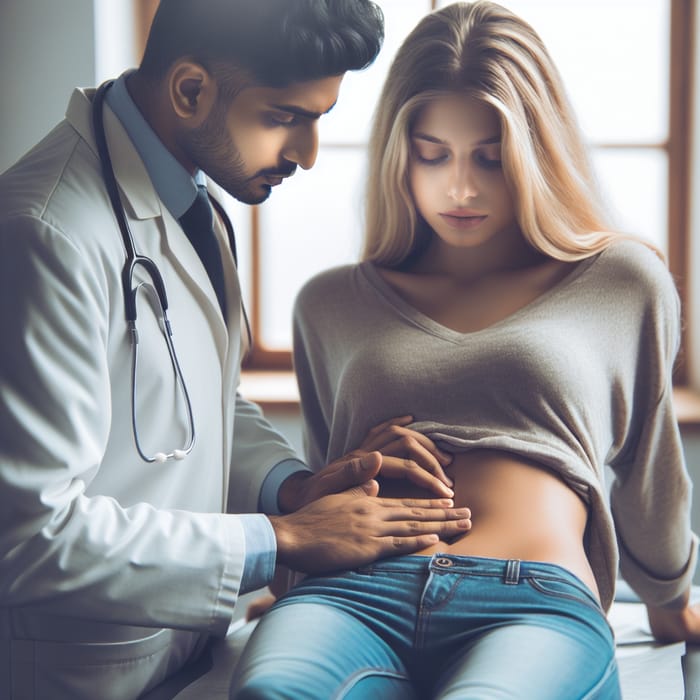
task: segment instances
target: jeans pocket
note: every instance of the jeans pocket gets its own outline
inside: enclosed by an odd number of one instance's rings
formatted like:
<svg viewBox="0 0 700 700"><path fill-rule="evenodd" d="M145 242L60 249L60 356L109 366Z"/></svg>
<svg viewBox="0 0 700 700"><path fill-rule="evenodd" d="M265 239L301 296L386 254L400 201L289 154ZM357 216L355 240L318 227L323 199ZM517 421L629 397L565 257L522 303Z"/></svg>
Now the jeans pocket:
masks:
<svg viewBox="0 0 700 700"><path fill-rule="evenodd" d="M594 610L604 616L603 610L591 591L582 583L575 582L565 578L556 576L532 575L525 578L525 579L533 589L542 594L549 597L581 603Z"/></svg>

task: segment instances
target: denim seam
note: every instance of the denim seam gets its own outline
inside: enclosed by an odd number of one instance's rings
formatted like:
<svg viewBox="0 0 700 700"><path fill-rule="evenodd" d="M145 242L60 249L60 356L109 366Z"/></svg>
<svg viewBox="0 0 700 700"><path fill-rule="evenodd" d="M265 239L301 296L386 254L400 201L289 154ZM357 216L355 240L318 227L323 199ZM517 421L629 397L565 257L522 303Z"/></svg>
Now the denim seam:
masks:
<svg viewBox="0 0 700 700"><path fill-rule="evenodd" d="M340 700L358 684L362 679L372 676L381 676L393 678L410 682L407 674L402 674L390 668L366 668L358 671L351 675L332 697L330 700Z"/></svg>
<svg viewBox="0 0 700 700"><path fill-rule="evenodd" d="M583 700L594 700L599 697L599 691L603 688L612 675L618 677L618 690L619 688L619 669L616 658L613 654L613 657L609 663L604 673L597 683L580 699Z"/></svg>

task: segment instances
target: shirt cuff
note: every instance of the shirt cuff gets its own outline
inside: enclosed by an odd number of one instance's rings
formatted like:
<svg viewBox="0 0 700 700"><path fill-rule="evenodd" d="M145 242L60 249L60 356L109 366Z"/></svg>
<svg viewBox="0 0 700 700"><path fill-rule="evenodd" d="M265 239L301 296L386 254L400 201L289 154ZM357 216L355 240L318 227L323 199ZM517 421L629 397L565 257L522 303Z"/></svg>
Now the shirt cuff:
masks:
<svg viewBox="0 0 700 700"><path fill-rule="evenodd" d="M286 459L275 465L265 478L261 488L258 506L259 512L275 515L281 514L278 503L278 493L281 486L284 481L293 474L303 471L311 472L312 471L309 467L299 460L295 459Z"/></svg>
<svg viewBox="0 0 700 700"><path fill-rule="evenodd" d="M272 525L266 516L258 514L244 514L239 516L243 529L245 544L245 560L243 573L240 586L240 594L244 594L264 587L270 583L274 575L276 558L276 541Z"/></svg>

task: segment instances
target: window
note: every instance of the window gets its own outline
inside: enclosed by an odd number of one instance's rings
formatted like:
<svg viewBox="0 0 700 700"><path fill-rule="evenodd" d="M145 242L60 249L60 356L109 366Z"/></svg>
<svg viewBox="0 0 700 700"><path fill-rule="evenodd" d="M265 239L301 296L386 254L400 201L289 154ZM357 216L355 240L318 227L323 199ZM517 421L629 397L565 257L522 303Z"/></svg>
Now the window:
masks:
<svg viewBox="0 0 700 700"><path fill-rule="evenodd" d="M592 152L597 174L619 227L645 236L665 250L685 307L687 300L689 225L690 136L693 0L503 0L503 4L530 22L542 37L561 72ZM240 251L242 283L256 343L248 367L258 369L291 369L291 316L293 300L301 284L313 274L328 267L358 260L361 244L365 150L373 108L392 56L405 36L426 12L449 3L444 0L378 0L386 19L386 42L377 62L364 72L347 74L337 107L320 122L320 150L315 168L297 173L258 208L231 203ZM685 382L685 366L680 362L677 381Z"/></svg>

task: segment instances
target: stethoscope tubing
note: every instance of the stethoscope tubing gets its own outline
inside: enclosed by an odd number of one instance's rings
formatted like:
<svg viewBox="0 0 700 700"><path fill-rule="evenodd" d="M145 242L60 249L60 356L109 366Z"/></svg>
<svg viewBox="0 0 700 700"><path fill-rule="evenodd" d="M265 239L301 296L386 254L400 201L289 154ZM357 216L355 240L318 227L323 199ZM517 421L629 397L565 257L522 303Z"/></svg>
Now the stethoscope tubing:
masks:
<svg viewBox="0 0 700 700"><path fill-rule="evenodd" d="M121 276L125 315L132 353L131 398L132 429L136 448L141 458L148 463L163 462L173 459L184 459L193 449L196 438L195 422L190 398L174 345L171 325L167 315L168 301L164 281L156 264L151 258L137 253L134 241L121 200L104 129L104 101L106 93L114 81L107 81L98 88L93 100L92 114L94 135L106 190L118 225L125 250L125 260ZM146 270L155 290L162 313L163 332L173 368L177 386L182 393L187 413L188 435L184 446L180 449L148 455L142 448L138 433L136 413L136 393L139 337L136 322L137 317L136 290L131 289L136 266L141 266Z"/></svg>
<svg viewBox="0 0 700 700"><path fill-rule="evenodd" d="M163 462L172 459L182 459L192 451L196 437L195 425L192 406L186 384L175 349L170 322L167 315L168 301L165 285L157 265L152 259L137 252L132 232L129 226L122 203L104 128L104 102L106 94L114 81L110 79L99 86L93 99L92 116L93 130L104 183L119 228L125 251L125 261L121 276L126 321L132 349L132 428L136 448L141 458L148 463ZM138 435L136 415L136 389L137 351L139 340L136 324L137 315L136 290L131 289L136 266L143 267L151 279L161 307L164 335L173 367L176 382L184 398L188 420L188 438L184 447L167 453L159 452L149 457L142 449ZM209 194L209 200L224 224L234 262L238 265L235 237L232 224L222 205ZM245 306L240 304L250 346L252 346L252 334Z"/></svg>

